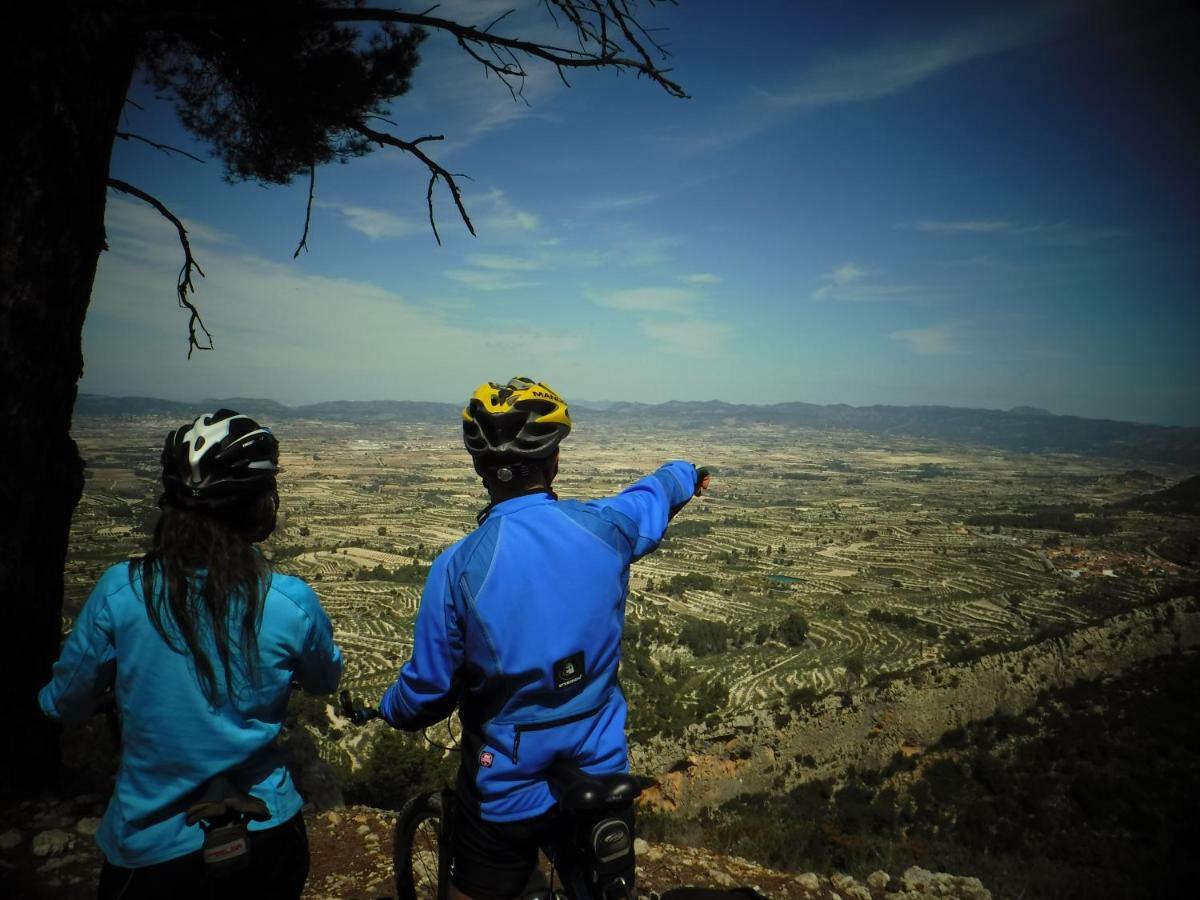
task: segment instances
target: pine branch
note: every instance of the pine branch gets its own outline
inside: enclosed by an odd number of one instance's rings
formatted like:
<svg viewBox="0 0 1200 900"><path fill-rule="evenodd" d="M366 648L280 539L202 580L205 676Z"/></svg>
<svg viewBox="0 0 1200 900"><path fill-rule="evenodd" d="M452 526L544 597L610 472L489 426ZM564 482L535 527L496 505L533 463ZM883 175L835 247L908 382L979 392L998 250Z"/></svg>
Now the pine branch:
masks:
<svg viewBox="0 0 1200 900"><path fill-rule="evenodd" d="M427 200L430 222L437 244L442 244L436 226L433 205L433 189L438 179L443 179L451 191L452 197L463 221L471 235L475 236L476 232L463 203L460 190L454 176L422 151L419 144L429 141L444 140L444 135L428 135L407 141L386 133L374 130L362 123L351 126L360 134L374 142L395 147L416 156L429 169L431 176L427 191Z"/></svg>
<svg viewBox="0 0 1200 900"><path fill-rule="evenodd" d="M584 22L576 3L555 1L555 5L566 13L580 36L597 44L594 50L578 50L493 34L483 29L439 17L371 7L320 9L313 12L315 20L335 22L391 22L441 31L454 35L461 47L497 74L515 75L478 54L467 45L482 45L505 48L544 60L560 68L609 68L633 70L648 77L673 96L685 99L688 95L680 85L667 77L668 71L655 64L633 29L646 33L625 4L608 2L604 7L592 7L598 18L602 37L597 35L594 26ZM615 25L641 59L620 55L623 49L607 37L609 24ZM663 52L660 46L646 35L653 49Z"/></svg>
<svg viewBox="0 0 1200 900"><path fill-rule="evenodd" d="M319 8L294 14L298 17L308 14L314 23L391 23L444 32L454 36L459 46L496 74L511 77L518 75L509 64L498 64L477 51L479 47L501 48L545 61L561 70L569 68L609 68L632 71L649 78L675 98L688 97L681 85L667 77L668 70L654 63L644 41L665 57L665 51L638 22L629 2L577 2L573 0L551 0L553 6L563 12L574 27L581 48L575 49L495 34L488 31L499 19L482 28L431 15L434 7L423 13L368 7L347 7ZM261 21L265 13L254 4L245 4L236 11L223 8L219 11L198 7L175 9L147 5L144 11L132 16L133 24L144 29L194 28L208 24L227 28L241 21ZM630 57L609 33L620 32L634 53Z"/></svg>
<svg viewBox="0 0 1200 900"><path fill-rule="evenodd" d="M310 164L309 179L310 183L307 201L305 221L302 236L296 249L293 255L293 259L297 258L302 250L308 253L307 238L310 230L311 216L315 190L315 164Z"/></svg>
<svg viewBox="0 0 1200 900"><path fill-rule="evenodd" d="M114 133L114 137L124 140L128 140L139 141L162 151L168 154L175 153L182 155L202 164L206 164L206 160L200 158L190 153L179 148L157 142L138 134L127 132L118 131Z"/></svg>
<svg viewBox="0 0 1200 900"><path fill-rule="evenodd" d="M204 324L197 307L188 299L188 294L196 291L191 277L193 270L204 278L205 274L193 256L186 229L180 219L159 200L148 193L124 181L110 177L107 181L109 187L142 200L155 208L158 212L175 226L184 254L184 263L179 274L176 289L179 306L188 310L190 315L188 324L189 338L188 359L194 350L213 350L212 336ZM200 343L197 337L197 326L207 338L207 346Z"/></svg>

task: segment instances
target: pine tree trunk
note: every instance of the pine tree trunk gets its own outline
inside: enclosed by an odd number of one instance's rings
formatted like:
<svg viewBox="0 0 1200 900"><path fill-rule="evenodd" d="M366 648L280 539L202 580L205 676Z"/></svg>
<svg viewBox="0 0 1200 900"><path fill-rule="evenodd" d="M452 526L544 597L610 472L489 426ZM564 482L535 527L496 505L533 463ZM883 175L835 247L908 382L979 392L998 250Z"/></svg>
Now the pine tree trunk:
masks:
<svg viewBox="0 0 1200 900"><path fill-rule="evenodd" d="M103 14L74 12L68 3L53 22L35 20L48 14L31 12L29 22L3 24L0 50L12 92L0 154L0 456L0 725L0 795L51 784L60 764L56 728L37 711L36 692L47 681L60 644L64 568L71 517L82 491L82 462L69 433L77 383L82 373L81 333L104 236L103 221L111 146L134 67L135 41Z"/></svg>

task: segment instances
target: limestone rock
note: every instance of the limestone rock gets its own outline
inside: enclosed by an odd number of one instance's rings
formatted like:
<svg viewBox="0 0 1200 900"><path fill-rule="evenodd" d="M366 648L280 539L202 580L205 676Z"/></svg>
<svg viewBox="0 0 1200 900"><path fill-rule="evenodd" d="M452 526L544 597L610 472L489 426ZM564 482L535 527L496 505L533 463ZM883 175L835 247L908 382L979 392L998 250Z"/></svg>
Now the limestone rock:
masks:
<svg viewBox="0 0 1200 900"><path fill-rule="evenodd" d="M72 843L73 839L69 833L58 829L52 829L35 835L32 841L31 848L34 855L39 857L54 856L60 854Z"/></svg>
<svg viewBox="0 0 1200 900"><path fill-rule="evenodd" d="M951 875L944 873L934 873L920 867L912 866L904 872L901 881L905 894L889 894L889 900L899 900L923 898L954 898L954 900L991 900L992 895L983 885L978 878Z"/></svg>
<svg viewBox="0 0 1200 900"><path fill-rule="evenodd" d="M18 846L22 843L23 839L21 832L15 828L11 828L0 835L0 850L9 850Z"/></svg>
<svg viewBox="0 0 1200 900"><path fill-rule="evenodd" d="M328 822L331 826L336 826L340 824L342 820L341 815L335 811L331 811L327 813L326 818Z"/></svg>
<svg viewBox="0 0 1200 900"><path fill-rule="evenodd" d="M867 887L859 883L857 883L840 892L840 896L845 900L872 900L872 893Z"/></svg>
<svg viewBox="0 0 1200 900"><path fill-rule="evenodd" d="M816 874L810 872L798 875L795 882L801 887L809 891L816 890L820 887L820 880Z"/></svg>
<svg viewBox="0 0 1200 900"><path fill-rule="evenodd" d="M60 868L78 863L87 859L86 854L76 853L74 854L66 854L61 856L53 857L37 868L38 873L44 873L53 871Z"/></svg>
<svg viewBox="0 0 1200 900"><path fill-rule="evenodd" d="M944 897L953 897L959 900L991 900L991 894L982 884L978 878L950 875L943 873L935 873L931 881L931 892Z"/></svg>
<svg viewBox="0 0 1200 900"><path fill-rule="evenodd" d="M368 824L361 824L356 830L359 835L366 835L370 833L371 830ZM359 816L355 818L358 820ZM365 823L365 817L363 817L364 821Z"/></svg>
<svg viewBox="0 0 1200 900"><path fill-rule="evenodd" d="M643 856L647 854L650 849L650 846L648 842L641 838L636 838L634 842L634 851L637 856Z"/></svg>
<svg viewBox="0 0 1200 900"><path fill-rule="evenodd" d="M82 835L88 836L95 835L99 829L102 822L102 818L89 818L81 818L75 825L75 831Z"/></svg>
<svg viewBox="0 0 1200 900"><path fill-rule="evenodd" d="M725 887L733 887L736 883L735 879L727 873L715 868L709 868L707 871L707 877L713 883Z"/></svg>
<svg viewBox="0 0 1200 900"><path fill-rule="evenodd" d="M908 868L901 877L901 883L905 890L910 891L923 892L927 891L933 878L933 873L923 868L914 865Z"/></svg>
<svg viewBox="0 0 1200 900"><path fill-rule="evenodd" d="M867 884L872 888L880 890L885 889L890 881L890 876L886 871L880 870L876 870L866 877Z"/></svg>

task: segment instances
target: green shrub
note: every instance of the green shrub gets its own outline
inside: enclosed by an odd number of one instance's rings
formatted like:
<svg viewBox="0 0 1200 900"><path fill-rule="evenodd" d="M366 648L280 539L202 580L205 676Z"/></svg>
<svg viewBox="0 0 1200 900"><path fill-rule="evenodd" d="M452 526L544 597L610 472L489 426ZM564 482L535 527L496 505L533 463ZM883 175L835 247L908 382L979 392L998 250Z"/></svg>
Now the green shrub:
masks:
<svg viewBox="0 0 1200 900"><path fill-rule="evenodd" d="M802 645L806 638L809 628L809 624L805 618L796 612L790 612L780 624L778 628L779 638L786 644L793 647Z"/></svg>
<svg viewBox="0 0 1200 900"><path fill-rule="evenodd" d="M733 628L726 623L707 620L688 619L682 627L679 634L679 642L686 646L697 656L705 656L724 651L733 635Z"/></svg>
<svg viewBox="0 0 1200 900"><path fill-rule="evenodd" d="M417 738L389 728L381 731L371 748L370 755L359 769L343 778L343 792L348 803L368 805L383 809L398 809L409 797L425 791L437 789L451 783L458 765L458 755L423 747Z"/></svg>

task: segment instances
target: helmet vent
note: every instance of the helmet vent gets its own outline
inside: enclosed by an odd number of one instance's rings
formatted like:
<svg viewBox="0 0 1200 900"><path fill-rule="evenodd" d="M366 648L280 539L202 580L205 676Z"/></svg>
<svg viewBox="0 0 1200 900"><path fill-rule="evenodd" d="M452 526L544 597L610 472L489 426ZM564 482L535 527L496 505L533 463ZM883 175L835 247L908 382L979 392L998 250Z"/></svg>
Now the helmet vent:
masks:
<svg viewBox="0 0 1200 900"><path fill-rule="evenodd" d="M530 460L548 457L572 428L565 402L548 386L527 378L514 378L505 385L489 382L480 385L469 399L463 413L463 438L466 448L476 457L490 457L499 460Z"/></svg>

